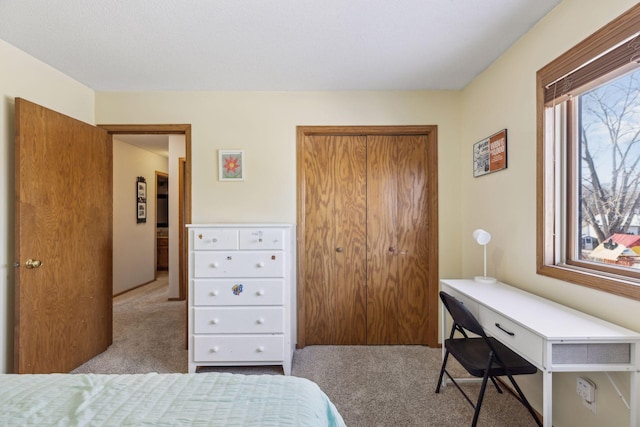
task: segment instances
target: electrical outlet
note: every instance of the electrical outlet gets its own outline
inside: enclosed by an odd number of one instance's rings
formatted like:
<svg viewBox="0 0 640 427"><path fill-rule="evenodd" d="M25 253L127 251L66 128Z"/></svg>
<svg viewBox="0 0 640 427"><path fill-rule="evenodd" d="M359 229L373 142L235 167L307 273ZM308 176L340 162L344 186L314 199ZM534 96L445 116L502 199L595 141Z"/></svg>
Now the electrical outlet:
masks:
<svg viewBox="0 0 640 427"><path fill-rule="evenodd" d="M590 409L594 413L596 413L596 385L590 379L582 377L577 377L576 388L577 393L582 399L584 406Z"/></svg>

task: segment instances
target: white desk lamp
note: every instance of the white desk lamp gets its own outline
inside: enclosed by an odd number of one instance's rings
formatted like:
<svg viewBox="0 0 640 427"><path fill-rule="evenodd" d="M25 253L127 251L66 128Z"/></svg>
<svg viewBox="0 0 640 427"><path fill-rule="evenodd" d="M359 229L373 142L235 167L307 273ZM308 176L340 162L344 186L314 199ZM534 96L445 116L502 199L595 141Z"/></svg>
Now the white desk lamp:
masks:
<svg viewBox="0 0 640 427"><path fill-rule="evenodd" d="M498 281L492 277L487 277L487 262L486 247L491 239L491 235L486 231L482 229L476 229L472 235L474 239L478 244L483 246L484 252L484 276L475 276L475 281L483 283L495 283Z"/></svg>

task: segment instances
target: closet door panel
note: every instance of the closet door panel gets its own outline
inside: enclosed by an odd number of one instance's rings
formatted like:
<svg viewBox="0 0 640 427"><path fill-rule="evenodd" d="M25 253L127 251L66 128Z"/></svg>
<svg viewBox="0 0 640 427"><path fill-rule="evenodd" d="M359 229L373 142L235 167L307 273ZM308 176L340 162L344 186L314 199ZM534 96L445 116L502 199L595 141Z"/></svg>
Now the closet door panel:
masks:
<svg viewBox="0 0 640 427"><path fill-rule="evenodd" d="M305 327L307 344L365 344L366 334L365 292L366 272L365 229L366 139L360 136L329 136L313 135L305 138L305 215L306 221L305 232L306 250L304 256L305 270Z"/></svg>
<svg viewBox="0 0 640 427"><path fill-rule="evenodd" d="M397 227L398 249L397 254L399 282L402 291L398 292L398 344L427 344L428 298L428 271L429 267L427 247L437 242L429 242L428 233L428 166L427 137L423 135L396 136L396 146L398 150L397 167Z"/></svg>
<svg viewBox="0 0 640 427"><path fill-rule="evenodd" d="M333 336L335 313L335 306L332 302L336 300L334 281L334 259L332 250L333 228L334 205L332 195L335 190L335 183L331 174L333 169L327 170L335 156L335 146L324 141L324 137L308 136L305 140L305 178L306 194L304 207L305 211L306 225L304 230L306 245L306 250L304 254L304 281L307 285L304 293L306 314L304 320L307 339L307 344L327 343L332 341Z"/></svg>
<svg viewBox="0 0 640 427"><path fill-rule="evenodd" d="M398 344L397 334L399 313L397 303L399 290L397 256L398 247L396 226L397 220L397 172L398 152L393 136L369 136L367 147L367 254L368 258L367 303L367 344Z"/></svg>
<svg viewBox="0 0 640 427"><path fill-rule="evenodd" d="M334 267L336 274L336 319L335 344L344 345L361 345L366 344L366 176L366 136L342 136L336 138L335 176L336 182L334 195L335 207L335 238Z"/></svg>

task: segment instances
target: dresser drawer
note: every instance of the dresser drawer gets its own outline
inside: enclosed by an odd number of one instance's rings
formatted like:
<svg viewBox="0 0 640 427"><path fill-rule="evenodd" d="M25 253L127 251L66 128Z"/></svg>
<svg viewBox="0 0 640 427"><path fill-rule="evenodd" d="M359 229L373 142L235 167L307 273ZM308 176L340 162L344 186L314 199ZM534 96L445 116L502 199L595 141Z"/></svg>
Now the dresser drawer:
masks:
<svg viewBox="0 0 640 427"><path fill-rule="evenodd" d="M203 251L193 253L194 263L193 268L194 276L199 278L214 277L284 277L284 256L283 252L266 252L262 251L248 252L213 252Z"/></svg>
<svg viewBox="0 0 640 427"><path fill-rule="evenodd" d="M196 229L192 230L193 236L192 234L193 249L198 250L234 250L238 249L238 230L234 229L227 229L221 228L219 229L214 228L210 229Z"/></svg>
<svg viewBox="0 0 640 427"><path fill-rule="evenodd" d="M194 333L211 333L215 334L230 333L282 333L284 329L284 312L283 307L194 307Z"/></svg>
<svg viewBox="0 0 640 427"><path fill-rule="evenodd" d="M280 229L260 228L247 228L245 229L240 229L239 243L240 249L252 250L269 249L284 249L284 230Z"/></svg>
<svg viewBox="0 0 640 427"><path fill-rule="evenodd" d="M219 279L217 280L194 280L193 287L193 304L197 306L210 306L214 305L227 306L244 305L242 306L255 305L283 305L284 301L284 279Z"/></svg>
<svg viewBox="0 0 640 427"><path fill-rule="evenodd" d="M496 337L502 342L527 358L533 363L542 367L543 353L543 338L528 330L484 306L479 306L479 321L482 325L487 335Z"/></svg>
<svg viewBox="0 0 640 427"><path fill-rule="evenodd" d="M199 336L195 335L193 341L193 357L195 363L202 362L237 362L272 361L282 361L284 358L284 340L283 336L253 336L251 335L238 337L212 336Z"/></svg>

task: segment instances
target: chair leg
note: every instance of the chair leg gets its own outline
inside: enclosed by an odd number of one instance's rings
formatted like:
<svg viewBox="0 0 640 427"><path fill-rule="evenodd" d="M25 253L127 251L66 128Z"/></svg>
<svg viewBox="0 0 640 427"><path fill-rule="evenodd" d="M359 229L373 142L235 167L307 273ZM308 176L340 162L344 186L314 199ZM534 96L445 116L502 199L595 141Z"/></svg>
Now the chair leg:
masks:
<svg viewBox="0 0 640 427"><path fill-rule="evenodd" d="M447 349L445 352L440 372L436 390L435 393L439 393L443 379L443 378L445 371L447 360L448 360L449 352Z"/></svg>
<svg viewBox="0 0 640 427"><path fill-rule="evenodd" d="M496 389L498 393L503 394L503 392L501 388L499 386L494 376L490 377L490 378Z"/></svg>
<svg viewBox="0 0 640 427"><path fill-rule="evenodd" d="M539 427L542 427L542 424L537 415L526 398L524 394L510 373L507 373L508 378L516 390L520 398L521 403L525 406Z"/></svg>
<svg viewBox="0 0 640 427"><path fill-rule="evenodd" d="M476 427L478 420L481 407L487 383L489 370L491 363L491 357L490 362L485 371L485 374L483 378L481 388L479 394L477 403L475 405L475 410L473 419L472 423L472 427Z"/></svg>

